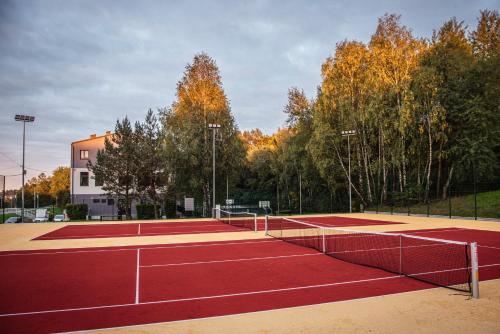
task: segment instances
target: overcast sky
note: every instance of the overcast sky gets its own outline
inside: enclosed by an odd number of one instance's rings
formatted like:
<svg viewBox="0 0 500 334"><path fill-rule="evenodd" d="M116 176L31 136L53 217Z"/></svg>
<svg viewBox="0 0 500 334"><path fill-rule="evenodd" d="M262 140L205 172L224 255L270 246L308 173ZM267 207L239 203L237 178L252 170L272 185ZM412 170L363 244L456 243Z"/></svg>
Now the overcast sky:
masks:
<svg viewBox="0 0 500 334"><path fill-rule="evenodd" d="M36 116L36 123L27 125L27 147L26 162L29 178L43 171L51 171L59 165L70 165L70 142L88 137L92 133L102 134L107 130L113 130L116 119L128 115L132 121L142 119L148 109L169 106L175 98L176 84L182 76L185 65L192 60L194 54L204 51L217 61L222 77L224 87L240 130L257 128L272 134L284 121L283 107L286 103L288 87L296 86L303 89L312 98L320 81L320 68L325 59L334 52L335 44L347 38L367 42L374 31L379 17L386 13L402 14L402 22L413 30L415 36L428 37L448 18L455 16L473 28L480 9L499 9L499 1L334 1L230 1L14 1L0 0L0 174L19 174L22 155L22 124L14 122L14 114L22 113ZM20 186L20 176L8 177L7 187Z"/></svg>

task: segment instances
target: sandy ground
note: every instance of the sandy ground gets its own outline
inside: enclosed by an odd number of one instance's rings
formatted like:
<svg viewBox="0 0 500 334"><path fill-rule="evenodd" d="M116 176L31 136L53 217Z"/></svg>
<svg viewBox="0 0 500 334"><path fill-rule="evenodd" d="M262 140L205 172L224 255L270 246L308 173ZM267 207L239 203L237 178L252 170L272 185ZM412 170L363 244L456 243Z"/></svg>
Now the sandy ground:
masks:
<svg viewBox="0 0 500 334"><path fill-rule="evenodd" d="M270 333L442 333L500 333L500 279L480 283L481 299L471 299L447 289L441 288L347 301L220 317L92 331L100 333ZM49 240L31 241L31 239L71 223L44 223L33 224L0 225L0 250L49 249L76 247L92 247L211 241L234 239L251 239L264 237L264 232L247 232L135 237L65 240ZM374 214L345 214L340 216L364 218L409 223L405 225L386 225L358 227L354 229L383 231L392 230L404 230L457 227L496 231L500 231L500 222L467 220Z"/></svg>

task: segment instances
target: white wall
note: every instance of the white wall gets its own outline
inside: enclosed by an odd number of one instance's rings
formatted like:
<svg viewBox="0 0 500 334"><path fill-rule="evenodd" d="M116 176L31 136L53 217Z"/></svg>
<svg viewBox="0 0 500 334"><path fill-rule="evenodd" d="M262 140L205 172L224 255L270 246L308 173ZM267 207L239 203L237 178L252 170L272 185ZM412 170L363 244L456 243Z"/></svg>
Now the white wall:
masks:
<svg viewBox="0 0 500 334"><path fill-rule="evenodd" d="M100 186L95 186L95 179L93 179L93 173L86 168L72 168L71 179L73 186L73 194L77 195L82 194L90 195L97 194L103 194L105 193ZM89 186L80 186L80 172L89 172Z"/></svg>

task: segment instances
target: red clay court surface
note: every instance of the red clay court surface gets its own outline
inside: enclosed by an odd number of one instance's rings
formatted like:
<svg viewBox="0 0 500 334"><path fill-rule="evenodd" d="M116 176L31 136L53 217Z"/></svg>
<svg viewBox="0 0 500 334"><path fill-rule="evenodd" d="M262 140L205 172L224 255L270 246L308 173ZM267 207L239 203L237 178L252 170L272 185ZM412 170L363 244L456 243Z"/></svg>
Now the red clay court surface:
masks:
<svg viewBox="0 0 500 334"><path fill-rule="evenodd" d="M213 220L214 221L198 221L142 223L132 224L102 224L80 225L69 225L35 238L34 240L78 239L87 238L131 237L144 236L164 235L187 234L211 233L228 232L249 231L248 229L236 227ZM379 225L400 224L404 223L364 219L341 217L332 216L328 217L300 217L301 221L308 222L324 226L338 227L357 226ZM258 219L258 230L264 230L264 218Z"/></svg>
<svg viewBox="0 0 500 334"><path fill-rule="evenodd" d="M340 261L313 250L274 239L232 241L144 246L5 252L0 252L0 327L3 333L43 333L94 329L193 319L308 305L420 290L434 287L429 284L376 269ZM461 241L477 241L479 245L480 280L500 278L500 233L459 228L419 231L414 234Z"/></svg>

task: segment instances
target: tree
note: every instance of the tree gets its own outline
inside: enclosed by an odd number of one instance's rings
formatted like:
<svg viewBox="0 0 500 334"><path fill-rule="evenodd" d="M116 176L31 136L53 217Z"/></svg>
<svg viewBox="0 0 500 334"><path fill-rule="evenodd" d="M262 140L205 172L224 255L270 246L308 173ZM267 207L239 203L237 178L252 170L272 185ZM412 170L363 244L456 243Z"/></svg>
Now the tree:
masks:
<svg viewBox="0 0 500 334"><path fill-rule="evenodd" d="M173 103L172 108L163 112L163 122L165 129L165 149L171 163L175 168L173 175L176 190L187 195L202 193L203 214L206 215L208 208L216 203L216 199L211 198L212 162L212 138L208 125L213 122L222 126L217 133L217 160L216 165L218 185L217 189L221 189L227 179L236 173L244 158L244 152L230 108L229 103L222 87L222 82L216 62L205 53L195 55L192 63L187 65L183 77L177 86L177 100Z"/></svg>
<svg viewBox="0 0 500 334"><path fill-rule="evenodd" d="M138 168L139 164L138 143L137 137L133 130L129 120L126 116L122 121L117 120L115 127L115 132L109 137L105 138L104 149L98 151L95 164L89 163L89 168L94 174L95 178L101 180L103 184L102 188L107 194L117 198L119 209L125 213L127 219L131 219L131 207L133 199L137 197L136 188L136 180L139 172Z"/></svg>
<svg viewBox="0 0 500 334"><path fill-rule="evenodd" d="M470 34L473 49L475 54L481 57L487 58L493 56L498 57L500 50L500 16L498 11L484 10L480 12L480 17L475 31Z"/></svg>
<svg viewBox="0 0 500 334"><path fill-rule="evenodd" d="M25 185L25 207L33 207L37 204L40 206L46 206L51 204L50 185L51 177L42 172L36 177L31 178Z"/></svg>
<svg viewBox="0 0 500 334"><path fill-rule="evenodd" d="M50 179L50 195L56 199L56 204L60 207L64 207L69 200L70 188L70 168L62 166L54 170Z"/></svg>
<svg viewBox="0 0 500 334"><path fill-rule="evenodd" d="M160 205L162 196L165 193L168 186L168 179L169 171L167 161L164 156L163 145L164 136L163 129L156 116L150 108L143 123L138 122L135 126L135 135L137 138L137 175L136 179L137 185L137 192L153 204L154 210L154 218L158 218L158 212L157 207Z"/></svg>

